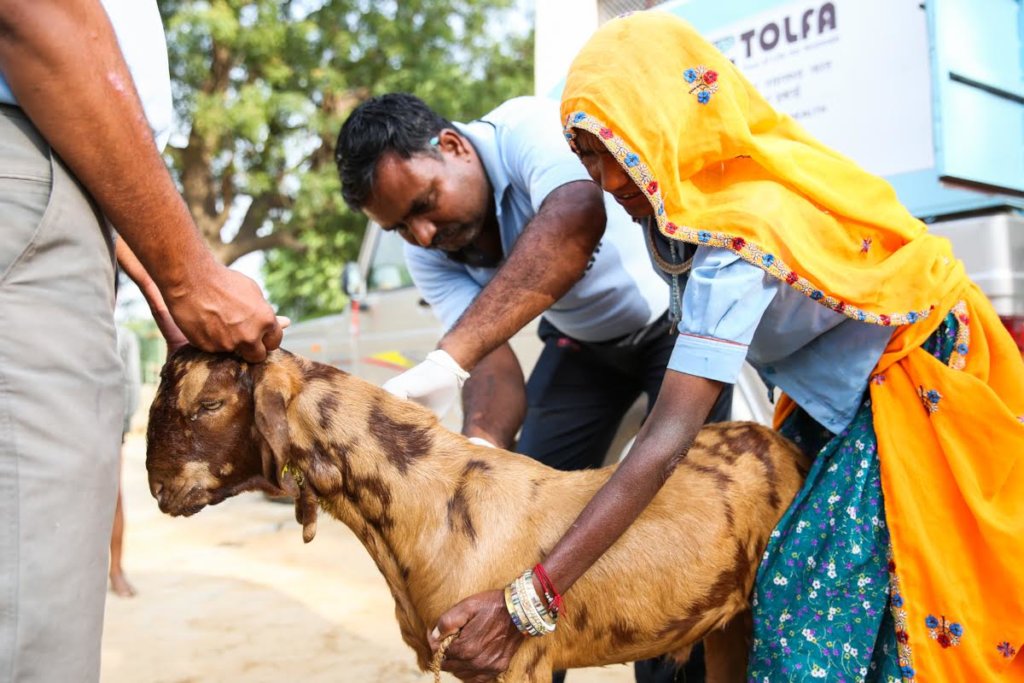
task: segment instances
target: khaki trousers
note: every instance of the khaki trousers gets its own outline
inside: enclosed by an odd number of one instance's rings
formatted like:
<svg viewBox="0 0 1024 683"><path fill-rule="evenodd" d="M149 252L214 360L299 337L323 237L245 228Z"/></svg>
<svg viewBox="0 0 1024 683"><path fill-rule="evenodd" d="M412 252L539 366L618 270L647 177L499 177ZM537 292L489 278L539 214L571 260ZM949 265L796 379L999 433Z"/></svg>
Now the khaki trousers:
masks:
<svg viewBox="0 0 1024 683"><path fill-rule="evenodd" d="M97 681L108 561L108 548L116 494L123 391L113 318L114 278L111 235L86 194L17 107L0 106L0 682L56 683Z"/></svg>

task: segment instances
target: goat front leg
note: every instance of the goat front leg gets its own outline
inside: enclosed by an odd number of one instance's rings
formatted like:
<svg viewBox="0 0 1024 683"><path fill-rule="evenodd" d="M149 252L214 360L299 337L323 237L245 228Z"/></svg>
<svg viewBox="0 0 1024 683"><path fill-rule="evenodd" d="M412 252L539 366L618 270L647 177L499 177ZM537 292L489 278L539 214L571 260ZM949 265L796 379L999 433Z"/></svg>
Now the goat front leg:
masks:
<svg viewBox="0 0 1024 683"><path fill-rule="evenodd" d="M498 679L500 683L550 683L552 676L552 660L549 654L549 645L544 642L544 638L534 640L527 640L513 658L508 670Z"/></svg>
<svg viewBox="0 0 1024 683"><path fill-rule="evenodd" d="M747 609L738 613L722 628L711 631L704 637L706 672L706 682L711 683L743 683L746 679L748 656L752 638L753 625L751 609Z"/></svg>

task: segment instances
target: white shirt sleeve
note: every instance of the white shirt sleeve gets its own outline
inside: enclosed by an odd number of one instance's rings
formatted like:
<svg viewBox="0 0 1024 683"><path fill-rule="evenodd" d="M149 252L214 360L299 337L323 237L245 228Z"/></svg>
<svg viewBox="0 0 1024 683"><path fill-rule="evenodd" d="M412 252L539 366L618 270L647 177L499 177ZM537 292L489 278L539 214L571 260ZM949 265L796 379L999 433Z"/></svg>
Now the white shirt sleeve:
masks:
<svg viewBox="0 0 1024 683"><path fill-rule="evenodd" d="M738 376L754 333L765 311L777 293L777 284L759 268L741 259L736 253L724 248L698 247L683 295L683 314L678 327L679 335L668 364L668 369L733 384Z"/></svg>

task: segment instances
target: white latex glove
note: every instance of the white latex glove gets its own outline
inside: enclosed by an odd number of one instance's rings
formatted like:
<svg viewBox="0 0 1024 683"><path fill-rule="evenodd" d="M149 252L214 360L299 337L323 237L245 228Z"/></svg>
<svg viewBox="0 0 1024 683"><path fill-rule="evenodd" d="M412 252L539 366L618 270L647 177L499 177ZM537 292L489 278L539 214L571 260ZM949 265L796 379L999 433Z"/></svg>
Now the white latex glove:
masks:
<svg viewBox="0 0 1024 683"><path fill-rule="evenodd" d="M463 385L470 375L445 351L438 349L429 353L424 361L383 384L382 388L400 398L414 401L432 410L440 417L444 417L459 397Z"/></svg>

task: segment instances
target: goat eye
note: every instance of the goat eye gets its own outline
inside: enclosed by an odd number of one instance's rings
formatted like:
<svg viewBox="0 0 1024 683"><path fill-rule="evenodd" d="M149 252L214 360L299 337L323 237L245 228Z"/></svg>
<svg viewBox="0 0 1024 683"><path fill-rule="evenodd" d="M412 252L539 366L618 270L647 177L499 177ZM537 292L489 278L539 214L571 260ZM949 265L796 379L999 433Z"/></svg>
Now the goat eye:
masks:
<svg viewBox="0 0 1024 683"><path fill-rule="evenodd" d="M223 405L224 401L222 400L209 400L207 401L202 401L200 404L201 408L207 411L211 411L215 410L219 408Z"/></svg>

